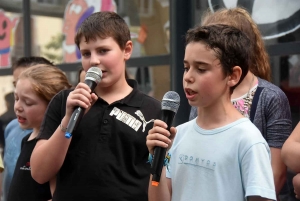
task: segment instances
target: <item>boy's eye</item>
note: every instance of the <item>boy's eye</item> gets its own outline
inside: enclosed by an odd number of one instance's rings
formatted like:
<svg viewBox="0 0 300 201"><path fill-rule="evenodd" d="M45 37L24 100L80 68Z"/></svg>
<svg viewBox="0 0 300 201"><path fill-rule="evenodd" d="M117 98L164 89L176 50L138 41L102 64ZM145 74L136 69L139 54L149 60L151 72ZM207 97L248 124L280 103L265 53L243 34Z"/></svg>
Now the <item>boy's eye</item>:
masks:
<svg viewBox="0 0 300 201"><path fill-rule="evenodd" d="M88 52L83 52L82 55L84 57L86 57L90 55L90 53Z"/></svg>
<svg viewBox="0 0 300 201"><path fill-rule="evenodd" d="M198 68L198 72L202 73L206 71L205 69Z"/></svg>
<svg viewBox="0 0 300 201"><path fill-rule="evenodd" d="M102 54L108 52L108 50L106 49L101 49L97 51Z"/></svg>

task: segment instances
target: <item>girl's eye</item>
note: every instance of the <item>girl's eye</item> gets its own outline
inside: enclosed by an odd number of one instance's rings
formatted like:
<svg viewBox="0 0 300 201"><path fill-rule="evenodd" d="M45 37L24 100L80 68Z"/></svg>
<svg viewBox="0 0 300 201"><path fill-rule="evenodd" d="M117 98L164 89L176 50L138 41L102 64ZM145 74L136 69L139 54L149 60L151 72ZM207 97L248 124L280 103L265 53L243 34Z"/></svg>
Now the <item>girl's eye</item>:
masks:
<svg viewBox="0 0 300 201"><path fill-rule="evenodd" d="M26 107L27 106L31 106L32 104L33 103L25 102Z"/></svg>
<svg viewBox="0 0 300 201"><path fill-rule="evenodd" d="M189 67L184 67L183 69L186 73L189 69Z"/></svg>

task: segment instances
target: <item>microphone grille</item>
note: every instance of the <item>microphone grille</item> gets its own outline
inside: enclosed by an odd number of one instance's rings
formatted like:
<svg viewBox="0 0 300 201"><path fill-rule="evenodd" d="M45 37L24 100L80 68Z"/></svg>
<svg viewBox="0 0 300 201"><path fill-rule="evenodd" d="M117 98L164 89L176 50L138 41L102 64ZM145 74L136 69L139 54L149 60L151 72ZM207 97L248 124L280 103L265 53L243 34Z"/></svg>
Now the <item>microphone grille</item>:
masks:
<svg viewBox="0 0 300 201"><path fill-rule="evenodd" d="M87 72L85 78L85 80L90 80L94 81L98 84L101 81L102 77L102 72L100 68L96 67L91 67Z"/></svg>
<svg viewBox="0 0 300 201"><path fill-rule="evenodd" d="M162 110L170 110L176 113L177 113L178 107L179 109L180 101L180 97L178 93L173 91L168 91L163 97L161 104L162 108Z"/></svg>

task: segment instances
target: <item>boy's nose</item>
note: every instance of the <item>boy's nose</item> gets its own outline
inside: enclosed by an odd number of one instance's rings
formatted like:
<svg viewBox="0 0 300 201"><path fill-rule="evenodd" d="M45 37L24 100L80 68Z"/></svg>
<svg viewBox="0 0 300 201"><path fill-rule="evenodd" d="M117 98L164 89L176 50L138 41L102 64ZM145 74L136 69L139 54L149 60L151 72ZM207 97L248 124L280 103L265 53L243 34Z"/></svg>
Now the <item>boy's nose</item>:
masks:
<svg viewBox="0 0 300 201"><path fill-rule="evenodd" d="M96 66L100 64L100 58L96 55L98 54L92 53L91 55L90 62L91 66Z"/></svg>
<svg viewBox="0 0 300 201"><path fill-rule="evenodd" d="M191 68L189 71L185 72L184 76L183 77L184 81L187 82L194 82L194 79L193 74Z"/></svg>

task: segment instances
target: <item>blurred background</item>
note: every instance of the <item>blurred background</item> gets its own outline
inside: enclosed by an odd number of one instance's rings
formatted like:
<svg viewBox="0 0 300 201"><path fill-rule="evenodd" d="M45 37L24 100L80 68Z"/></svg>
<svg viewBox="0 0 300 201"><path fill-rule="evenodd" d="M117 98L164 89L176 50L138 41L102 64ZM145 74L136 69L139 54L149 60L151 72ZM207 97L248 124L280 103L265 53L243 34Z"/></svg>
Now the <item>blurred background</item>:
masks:
<svg viewBox="0 0 300 201"><path fill-rule="evenodd" d="M243 6L249 11L262 32L269 55L272 69L272 83L280 87L286 94L290 102L293 119L293 125L297 124L300 118L300 0L266 0L262 1L252 0L125 0L0 0L0 115L7 110L5 95L13 91L11 64L17 59L23 56L42 56L52 61L65 72L73 84L77 84L77 76L80 65L80 55L74 41L74 35L81 22L87 17L94 12L105 10L113 10L123 17L130 28L134 47L133 55L127 63L127 70L131 77L137 80L142 91L160 100L167 91L172 90L177 91L181 97L181 105L175 120L175 125L187 121L190 109L183 92L182 85L184 46L184 35L187 30L200 22L202 13L208 9L213 11L221 7L230 7Z"/></svg>

